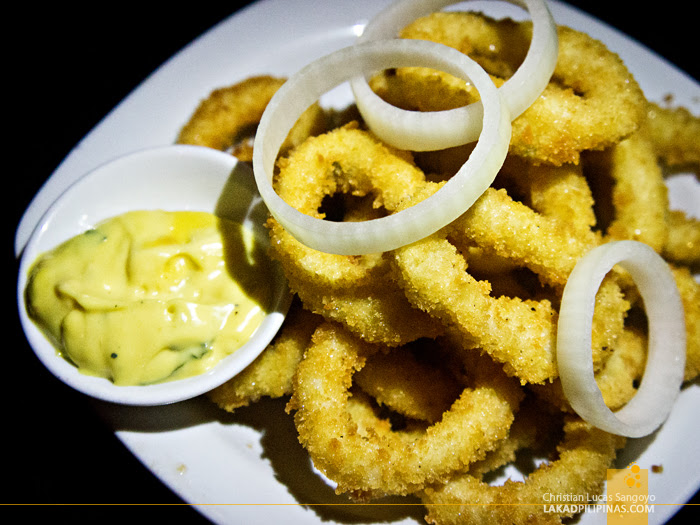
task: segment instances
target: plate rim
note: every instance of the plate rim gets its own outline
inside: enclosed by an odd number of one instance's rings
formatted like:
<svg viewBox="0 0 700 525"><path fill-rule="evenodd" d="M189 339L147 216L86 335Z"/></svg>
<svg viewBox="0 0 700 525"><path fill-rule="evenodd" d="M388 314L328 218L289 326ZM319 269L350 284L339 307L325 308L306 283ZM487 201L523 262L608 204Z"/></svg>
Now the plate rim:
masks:
<svg viewBox="0 0 700 525"><path fill-rule="evenodd" d="M79 142L49 178L47 182L53 179L57 173L63 173L69 164L80 165L96 161L92 158L85 159L85 162L77 162L75 158L83 154L78 150L92 147L91 142L93 135L104 127L109 125L116 112L126 104L132 103L145 85L157 80L158 74L196 53L209 38L218 38L221 32L226 30L237 22L272 6L283 5L281 0L260 0L226 18L196 39L184 49L176 54L159 68L121 102L94 128ZM606 34L610 32L615 32L615 38L630 42L634 47L643 49L644 54L652 56L663 64L665 69L672 71L681 78L685 78L700 90L698 84L684 72L649 49L600 21L592 18L579 9L556 1L549 2L556 19L563 14L576 17L587 22L594 22L593 26L597 33ZM143 461L139 454L132 449L129 434L116 429L117 435L134 454L138 458ZM15 249L21 251L22 245L21 229L27 221L25 212L18 228ZM359 4L365 2L377 8L385 2L371 2L367 0L361 0ZM44 184L36 196L45 195L47 191ZM175 492L180 493L161 477L161 480ZM695 492L700 485L700 478L697 482ZM34 206L35 197L28 208Z"/></svg>

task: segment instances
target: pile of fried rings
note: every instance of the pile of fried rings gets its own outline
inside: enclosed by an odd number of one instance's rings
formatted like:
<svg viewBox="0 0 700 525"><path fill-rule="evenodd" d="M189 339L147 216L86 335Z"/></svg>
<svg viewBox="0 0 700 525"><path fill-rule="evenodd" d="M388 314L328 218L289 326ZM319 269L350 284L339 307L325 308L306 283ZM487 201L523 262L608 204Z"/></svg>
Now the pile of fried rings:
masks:
<svg viewBox="0 0 700 525"><path fill-rule="evenodd" d="M668 262L683 302L686 332L685 384L695 380L700 372L700 286L693 276L700 268L700 220L669 208L665 178L677 172L700 173L700 120L685 109L649 102L620 58L600 42L579 31L559 25L559 56L553 76L541 96L514 121L507 157L494 182L464 215L431 236L391 251L365 255L338 255L314 250L299 242L273 218L268 219L272 257L281 263L295 299L283 327L267 350L240 374L207 395L229 413L267 397L289 397L287 409L314 464L343 493L356 502L376 501L385 496L414 495L425 505L427 523L557 523L573 514L569 508L544 514L542 494L594 495L602 491L605 475L626 439L591 426L575 414L561 390L554 351L558 312L564 286L577 261L592 248L612 240L636 240L648 245ZM472 151L473 144L426 152L400 150L382 142L367 127L355 107L333 111L315 104L302 115L281 149L274 178L275 190L295 209L334 221L362 221L390 214L410 200L425 199L453 175ZM645 368L648 333L643 304L634 284L622 273L610 272L596 294L591 347L596 381L610 410L624 406L636 393ZM437 41L469 55L487 71L497 85L514 74L527 51L531 33L530 23L489 17L481 13L451 11L422 16L402 29L401 37ZM266 106L285 79L261 75L214 91L198 106L177 141L230 151L244 161L252 161L252 136ZM373 91L398 108L436 112L476 101L479 95L447 74L417 66L385 70L369 80ZM548 459L522 480L491 486L489 477L526 450Z"/></svg>

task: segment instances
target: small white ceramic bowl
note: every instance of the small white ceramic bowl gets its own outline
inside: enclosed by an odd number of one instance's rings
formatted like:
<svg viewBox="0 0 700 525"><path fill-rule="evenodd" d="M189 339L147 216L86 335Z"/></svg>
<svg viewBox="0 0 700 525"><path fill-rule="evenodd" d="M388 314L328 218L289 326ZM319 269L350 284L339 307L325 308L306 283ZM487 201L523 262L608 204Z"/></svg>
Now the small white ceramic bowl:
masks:
<svg viewBox="0 0 700 525"><path fill-rule="evenodd" d="M202 394L220 385L241 371L261 353L280 328L290 304L290 295L284 275L277 264L269 280L274 283L274 298L271 310L253 336L245 345L207 372L190 378L147 386L116 386L110 380L84 375L73 365L57 354L57 350L27 315L24 293L29 269L38 256L70 238L85 231L103 220L131 210L148 209L205 211L247 223L260 243L268 243L268 235L263 224L268 212L258 194L251 169L231 155L208 148L184 145L154 148L129 154L96 168L69 187L48 209L33 232L22 254L18 279L18 298L21 323L29 342L37 356L52 373L68 385L90 396L115 403L133 405L161 405L185 400Z"/></svg>

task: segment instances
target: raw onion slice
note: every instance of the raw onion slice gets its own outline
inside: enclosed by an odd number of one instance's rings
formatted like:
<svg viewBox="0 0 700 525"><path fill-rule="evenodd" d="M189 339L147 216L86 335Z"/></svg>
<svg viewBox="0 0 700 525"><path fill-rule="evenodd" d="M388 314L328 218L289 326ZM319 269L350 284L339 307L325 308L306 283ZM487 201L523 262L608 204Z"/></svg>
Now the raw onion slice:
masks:
<svg viewBox="0 0 700 525"><path fill-rule="evenodd" d="M557 345L557 358L561 383L568 401L577 414L590 423L608 432L630 437L645 436L657 429L667 418L683 381L686 350L686 336L683 305L672 274L666 262L651 247L637 241L613 241L594 248L577 263L566 284L562 298L558 324ZM648 352L644 375L636 395L621 409L613 413L606 405L594 377L591 355L591 330L595 296L603 278L617 264L626 270L634 280L643 299L649 325Z"/></svg>
<svg viewBox="0 0 700 525"><path fill-rule="evenodd" d="M356 255L388 251L424 238L451 222L467 210L492 183L506 156L511 134L510 114L488 74L469 57L447 46L426 41L396 39L358 44L341 49L310 64L289 78L275 94L268 104L257 129L254 145L253 165L256 182L261 195L270 212L297 240L316 250L343 255ZM392 215L363 222L332 222L305 215L289 205L275 192L272 184L274 167L280 147L290 130L302 113L325 93L356 76L375 71L402 66L423 66L441 70L473 83L480 93L483 111L483 124L481 134L475 148L464 165L438 192L413 206ZM397 124L398 128L415 129L421 126L419 115L407 114ZM440 135L440 129L433 129L432 135Z"/></svg>
<svg viewBox="0 0 700 525"><path fill-rule="evenodd" d="M479 135L482 121L481 108L478 102L456 109L433 112L420 112L414 128L402 127L405 113L416 113L398 108L384 101L374 93L363 75L352 79L351 84L358 109L372 130L383 140L399 148L417 151L437 150L473 142ZM548 83L556 65L558 54L558 36L555 22L544 0L505 0L511 3L527 9L533 22L532 39L525 59L513 76L502 85L500 90L513 120L526 110L540 95ZM370 20L358 42L374 41L395 38L401 29L417 18L432 13L447 5L459 3L455 0L405 0L396 2ZM440 130L439 136L435 132L436 128Z"/></svg>

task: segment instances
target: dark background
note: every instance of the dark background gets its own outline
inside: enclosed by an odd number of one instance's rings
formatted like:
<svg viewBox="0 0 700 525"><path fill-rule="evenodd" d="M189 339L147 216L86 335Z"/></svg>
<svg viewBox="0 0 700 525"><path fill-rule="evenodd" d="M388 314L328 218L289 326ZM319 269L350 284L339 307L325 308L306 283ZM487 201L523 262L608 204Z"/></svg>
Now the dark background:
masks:
<svg viewBox="0 0 700 525"><path fill-rule="evenodd" d="M51 3L43 7L27 2L5 15L4 54L10 65L4 68L5 97L3 101L5 137L5 189L11 211L5 244L5 256L12 261L14 274L7 279L6 297L14 307L16 267L13 252L13 234L23 211L38 188L83 136L156 68L193 39L248 2L185 4L148 10L146 5L110 4L106 7L77 8L71 5ZM71 519L76 523L153 519L189 522L204 521L198 513L183 503L132 456L95 414L89 401L58 382L38 364L25 341L14 308L10 324L13 337L5 349L5 368L0 374L3 389L2 430L4 460L0 465L0 474L10 488L3 491L0 503L22 504L21 513L28 518ZM578 1L572 3L627 33L698 79L696 15L687 11L685 2L668 2L649 11L637 3ZM90 506L23 506L66 502L95 504L119 502L130 505L112 507ZM684 507L674 521L700 514L698 507ZM95 458L90 461L79 460L75 447ZM629 5L629 10L611 9L611 5Z"/></svg>

